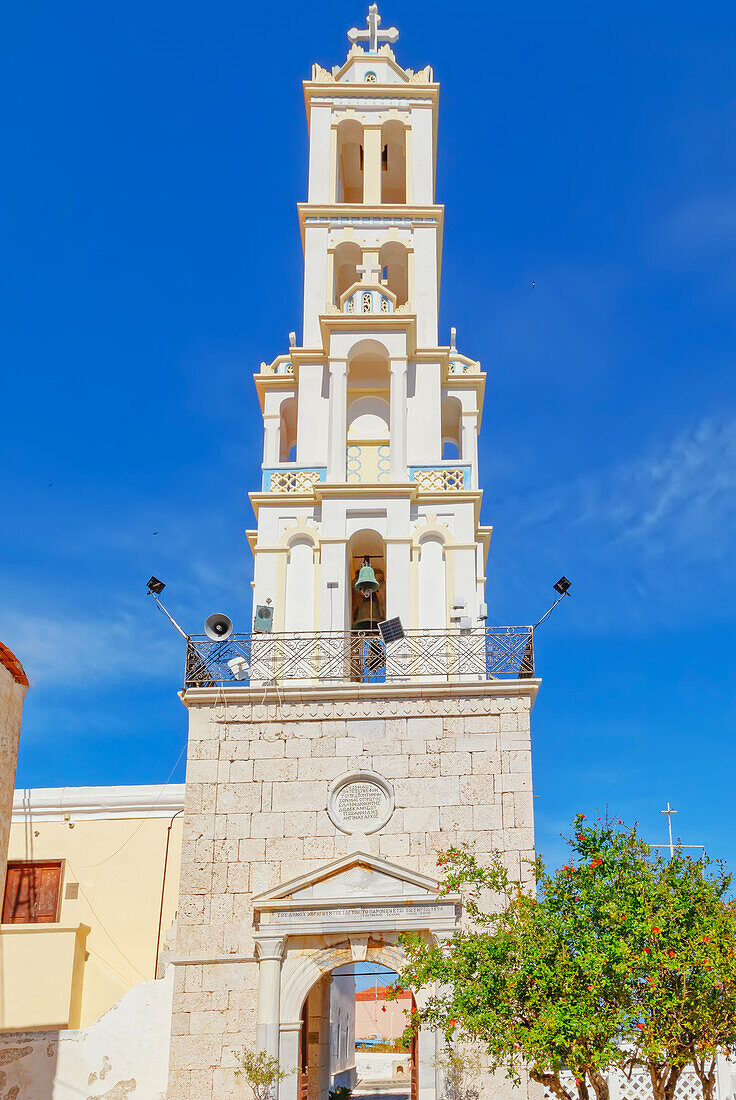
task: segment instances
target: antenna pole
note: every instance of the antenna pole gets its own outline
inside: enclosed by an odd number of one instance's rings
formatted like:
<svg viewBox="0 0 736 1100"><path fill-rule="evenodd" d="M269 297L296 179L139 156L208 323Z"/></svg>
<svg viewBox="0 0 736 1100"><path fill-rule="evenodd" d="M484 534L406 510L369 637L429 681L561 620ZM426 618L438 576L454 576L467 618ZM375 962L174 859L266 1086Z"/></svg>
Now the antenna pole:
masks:
<svg viewBox="0 0 736 1100"><path fill-rule="evenodd" d="M189 641L189 635L187 635L161 602L156 594L151 591L149 593L154 599L159 608L162 612L169 620L175 628L185 640Z"/></svg>

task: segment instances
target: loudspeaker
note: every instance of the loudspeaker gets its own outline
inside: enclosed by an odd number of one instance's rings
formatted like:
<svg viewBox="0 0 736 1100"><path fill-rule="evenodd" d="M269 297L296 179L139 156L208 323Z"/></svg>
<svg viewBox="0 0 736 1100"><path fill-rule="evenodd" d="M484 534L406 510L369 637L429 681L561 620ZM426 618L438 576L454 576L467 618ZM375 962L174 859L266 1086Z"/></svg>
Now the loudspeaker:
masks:
<svg viewBox="0 0 736 1100"><path fill-rule="evenodd" d="M272 631L273 618L274 608L267 605L256 605L253 627L254 632L261 632L268 633Z"/></svg>
<svg viewBox="0 0 736 1100"><path fill-rule="evenodd" d="M233 633L233 624L229 617L222 613L215 613L207 618L204 625L204 631L208 638L218 641L225 640Z"/></svg>

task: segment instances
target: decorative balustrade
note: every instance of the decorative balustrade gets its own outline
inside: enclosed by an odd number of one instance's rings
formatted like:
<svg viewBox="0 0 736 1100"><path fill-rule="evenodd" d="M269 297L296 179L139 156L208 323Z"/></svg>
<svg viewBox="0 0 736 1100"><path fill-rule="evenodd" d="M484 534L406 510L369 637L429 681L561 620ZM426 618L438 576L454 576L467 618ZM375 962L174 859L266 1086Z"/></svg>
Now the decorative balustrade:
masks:
<svg viewBox="0 0 736 1100"><path fill-rule="evenodd" d="M410 480L414 481L421 490L445 492L461 491L470 487L470 465L438 465L436 466L419 467L413 466L409 468Z"/></svg>
<svg viewBox="0 0 736 1100"><path fill-rule="evenodd" d="M407 631L403 638L386 645L376 632L256 633L232 636L224 641L213 641L203 636L190 637L187 641L185 688L243 684L252 686L294 682L314 684L445 682L473 682L506 678L528 678L534 676L533 635L531 626L449 631L445 630Z"/></svg>
<svg viewBox="0 0 736 1100"><path fill-rule="evenodd" d="M294 375L293 364L289 356L279 356L271 363L261 362L260 370L260 374L265 375Z"/></svg>
<svg viewBox="0 0 736 1100"><path fill-rule="evenodd" d="M482 373L480 363L469 359L463 356L450 359L449 366L449 374L453 375L472 374L478 374Z"/></svg>
<svg viewBox="0 0 736 1100"><path fill-rule="evenodd" d="M289 466L291 467L267 468L263 470L262 491L277 493L305 493L310 492L314 485L326 480L326 467L303 467Z"/></svg>

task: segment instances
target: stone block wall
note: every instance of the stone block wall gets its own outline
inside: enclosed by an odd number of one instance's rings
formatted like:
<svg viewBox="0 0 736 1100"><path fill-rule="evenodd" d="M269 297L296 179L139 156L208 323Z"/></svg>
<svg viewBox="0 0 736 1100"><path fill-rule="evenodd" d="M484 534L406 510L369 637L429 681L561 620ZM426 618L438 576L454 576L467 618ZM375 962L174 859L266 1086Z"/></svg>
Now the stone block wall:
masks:
<svg viewBox="0 0 736 1100"><path fill-rule="evenodd" d="M256 1037L258 967L254 950L252 897L359 848L413 871L437 877L437 851L453 844L469 843L479 856L499 849L514 869L534 855L529 714L538 685L535 680L446 686L440 694L404 686L354 689L352 698L337 694L264 700L262 691L231 692L228 697L203 689L187 692L190 726L176 955L169 1100L203 1100L238 1095L233 1050ZM338 830L326 812L328 785L342 773L359 769L377 772L393 785L396 809L383 829L357 839Z"/></svg>

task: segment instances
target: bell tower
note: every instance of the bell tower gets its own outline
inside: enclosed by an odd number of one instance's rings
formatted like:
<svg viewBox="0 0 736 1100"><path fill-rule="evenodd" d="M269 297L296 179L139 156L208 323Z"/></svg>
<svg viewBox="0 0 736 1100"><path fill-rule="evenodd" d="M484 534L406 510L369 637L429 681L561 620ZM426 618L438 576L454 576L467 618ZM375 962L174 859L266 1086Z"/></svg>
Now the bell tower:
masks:
<svg viewBox="0 0 736 1100"><path fill-rule="evenodd" d="M304 256L303 338L270 363L263 363L255 379L265 423L262 490L251 496L259 527L248 535L255 555L254 605L272 601L274 631L348 631L367 619L355 605L355 579L366 556L379 582L368 619L399 617L405 630L448 629L462 620L465 628L478 626L484 603L484 571L491 531L479 523L480 499L477 442L486 379L479 362L457 351L454 328L449 345L437 343L443 207L435 202L436 135L439 88L429 67L417 72L400 67L391 48L399 31L383 30L375 5L370 6L366 31L351 29L348 60L329 71L315 64L304 91L309 129L308 202L298 205Z"/></svg>
<svg viewBox="0 0 736 1100"><path fill-rule="evenodd" d="M286 1076L272 1089L272 1100L320 1100L337 1081L331 1059L331 973L367 961L400 968L402 932L411 931L440 943L463 924L461 899L439 893L437 852L467 842L479 857L498 850L523 879L533 855L530 713L537 692L531 628L489 626L483 588L491 528L481 525L477 440L486 378L477 360L459 351L454 327L446 343L437 336L443 209L434 199L439 87L429 66L417 72L401 67L393 51L399 31L383 27L374 3L364 29L350 29L347 59L330 70L315 64L304 88L309 134L308 200L298 206L304 259L303 333L254 375L264 426L261 486L251 497L257 525L247 536L254 555L253 620L246 632L219 639L188 637L183 701L190 716L168 1100L217 1100L239 1094L237 1050L256 1046L278 1061ZM411 1100L441 1100L443 1036L421 1031L410 1054ZM481 1100L500 1094L504 1083L480 1081Z"/></svg>

